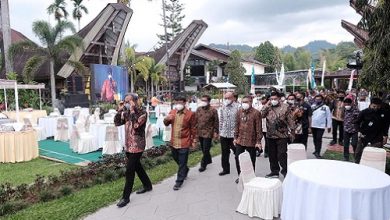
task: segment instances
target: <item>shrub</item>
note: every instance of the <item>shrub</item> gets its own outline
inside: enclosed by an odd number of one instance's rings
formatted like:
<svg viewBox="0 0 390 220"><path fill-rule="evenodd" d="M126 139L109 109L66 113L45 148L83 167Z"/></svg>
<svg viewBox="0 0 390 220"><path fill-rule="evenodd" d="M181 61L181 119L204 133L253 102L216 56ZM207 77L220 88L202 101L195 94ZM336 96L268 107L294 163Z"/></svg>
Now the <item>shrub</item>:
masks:
<svg viewBox="0 0 390 220"><path fill-rule="evenodd" d="M70 186L66 185L64 186L62 186L60 190L61 195L65 196L71 194L73 190L74 189Z"/></svg>
<svg viewBox="0 0 390 220"><path fill-rule="evenodd" d="M3 216L8 214L12 214L27 207L29 205L26 202L22 201L18 200L20 201L8 201L0 205L0 216Z"/></svg>
<svg viewBox="0 0 390 220"><path fill-rule="evenodd" d="M117 174L114 170L106 170L105 172L104 170L104 174L103 178L105 182L109 182L114 180L117 179L118 175Z"/></svg>
<svg viewBox="0 0 390 220"><path fill-rule="evenodd" d="M55 193L53 191L45 190L43 192L42 190L39 194L39 200L43 202L45 202L55 199L56 197Z"/></svg>

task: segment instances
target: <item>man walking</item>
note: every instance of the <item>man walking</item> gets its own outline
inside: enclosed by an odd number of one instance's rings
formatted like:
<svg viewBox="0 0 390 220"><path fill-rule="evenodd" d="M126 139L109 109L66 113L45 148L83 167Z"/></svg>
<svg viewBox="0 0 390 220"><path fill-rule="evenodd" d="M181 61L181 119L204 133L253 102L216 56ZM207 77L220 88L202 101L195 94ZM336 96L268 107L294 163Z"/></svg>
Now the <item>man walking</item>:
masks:
<svg viewBox="0 0 390 220"><path fill-rule="evenodd" d="M237 113L239 109L239 105L233 100L235 100L234 96L232 92L227 92L224 96L224 101L223 106L220 110L219 129L220 134L221 150L221 158L222 172L218 173L221 176L228 174L230 174L230 164L229 160L230 154L230 150L232 150L235 156L236 148L233 143L234 139L234 132L236 124L236 119ZM238 173L238 163L236 159L236 167Z"/></svg>
<svg viewBox="0 0 390 220"><path fill-rule="evenodd" d="M337 93L337 99L333 101L330 107L331 110L333 115L332 116L332 129L333 131L332 136L333 138L330 144L330 145L334 145L338 143L341 144L343 143L343 136L344 132L343 130L344 124L343 126L344 116L344 107L343 103L345 96L346 95L344 91L339 90ZM337 139L338 134L339 135L339 139Z"/></svg>
<svg viewBox="0 0 390 220"><path fill-rule="evenodd" d="M359 127L357 123L359 114L359 110L357 109L356 105L353 105L353 103L352 99L346 98L344 101L344 107L345 111L344 124L344 161L349 161L350 157L349 152L350 145L352 145L354 154L356 151L358 139L358 129Z"/></svg>
<svg viewBox="0 0 390 220"><path fill-rule="evenodd" d="M178 172L176 182L173 188L175 190L179 190L188 174L189 170L187 165L189 152L190 147L196 148L196 128L195 121L196 123L195 113L185 108L186 101L186 97L177 97L175 100L175 109L171 111L168 115L164 120L164 124L167 126L172 125L171 136L171 145L172 155L175 161L178 165Z"/></svg>
<svg viewBox="0 0 390 220"><path fill-rule="evenodd" d="M265 176L268 178L279 178L279 172L285 177L287 173L287 146L289 138L294 138L295 133L295 126L293 116L288 105L281 102L280 98L280 94L276 92L271 92L270 100L262 111L262 117L266 118L267 126L267 138L269 150L268 149L271 173Z"/></svg>
<svg viewBox="0 0 390 220"><path fill-rule="evenodd" d="M312 118L312 122L311 127L315 149L313 153L316 158L319 159L321 158L321 154L320 156L322 145L322 140L325 129L326 127L328 131L329 134L331 132L332 122L332 118L331 113L329 107L324 104L324 99L322 95L316 95L315 98L315 103L312 107L312 111L313 113Z"/></svg>
<svg viewBox="0 0 390 220"><path fill-rule="evenodd" d="M114 119L116 126L125 125L125 139L127 163L126 168L126 181L123 193L122 198L117 205L119 207L125 207L130 201L129 197L132 191L135 175L136 172L144 187L137 192L138 195L152 190L152 184L148 176L142 166L140 160L146 144L145 139L145 129L147 118L147 113L138 103L138 94L130 94L125 97L125 104L119 106L118 111Z"/></svg>
<svg viewBox="0 0 390 220"><path fill-rule="evenodd" d="M356 153L355 162L360 163L361 158L364 148L369 144L373 147L379 147L377 148L383 147L384 142L387 140L388 132L388 121L386 121L385 116L381 110L382 100L379 98L372 98L369 108L365 109L361 111L358 117L357 123L359 124L359 129L360 135L357 146Z"/></svg>
<svg viewBox="0 0 390 220"><path fill-rule="evenodd" d="M203 155L203 157L201 161L201 165L199 169L199 173L205 171L208 164L212 163L212 159L210 154L210 150L212 143L212 137L218 138L219 128L218 114L216 110L210 106L211 97L207 95L203 95L201 98L201 101L196 112L196 120L197 134Z"/></svg>
<svg viewBox="0 0 390 220"><path fill-rule="evenodd" d="M238 163L239 161L239 155L245 151L249 153L252 163L254 169L255 169L256 155L256 148L262 148L261 144L262 134L262 128L261 113L252 107L252 96L245 96L242 100L242 109L239 110L236 117L236 123L234 135L234 143L236 146L236 159ZM238 173L241 173L239 162L237 165Z"/></svg>
<svg viewBox="0 0 390 220"><path fill-rule="evenodd" d="M296 98L297 105L300 111L301 112L297 115L297 119L301 126L301 134L296 134L294 143L300 143L304 145L305 145L305 149L307 150L307 145L309 130L310 124L311 126L312 114L312 109L310 105L305 101L305 97L304 93L297 93Z"/></svg>

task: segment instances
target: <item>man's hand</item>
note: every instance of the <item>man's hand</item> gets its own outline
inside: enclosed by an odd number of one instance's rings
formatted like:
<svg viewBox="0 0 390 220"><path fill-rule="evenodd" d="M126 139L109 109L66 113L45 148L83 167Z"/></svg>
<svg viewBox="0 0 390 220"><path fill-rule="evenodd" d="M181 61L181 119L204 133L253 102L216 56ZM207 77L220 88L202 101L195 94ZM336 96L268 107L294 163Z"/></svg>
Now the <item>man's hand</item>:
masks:
<svg viewBox="0 0 390 220"><path fill-rule="evenodd" d="M262 149L262 144L260 143L258 144L256 144L255 147L256 148Z"/></svg>
<svg viewBox="0 0 390 220"><path fill-rule="evenodd" d="M234 139L233 142L234 145L237 145L238 144L238 140L236 139Z"/></svg>
<svg viewBox="0 0 390 220"><path fill-rule="evenodd" d="M331 128L329 128L327 129L328 133L331 133Z"/></svg>
<svg viewBox="0 0 390 220"><path fill-rule="evenodd" d="M197 143L195 140L192 144L191 149L194 150L197 148Z"/></svg>
<svg viewBox="0 0 390 220"><path fill-rule="evenodd" d="M175 120L174 119L174 115L169 114L169 115L166 116L166 120L171 121Z"/></svg>

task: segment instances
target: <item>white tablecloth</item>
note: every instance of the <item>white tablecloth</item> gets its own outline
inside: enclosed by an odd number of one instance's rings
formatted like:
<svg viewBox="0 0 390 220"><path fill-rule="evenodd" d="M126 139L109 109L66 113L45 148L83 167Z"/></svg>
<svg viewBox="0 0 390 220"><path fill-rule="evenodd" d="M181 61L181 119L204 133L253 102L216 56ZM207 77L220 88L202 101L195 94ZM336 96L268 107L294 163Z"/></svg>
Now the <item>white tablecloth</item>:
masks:
<svg viewBox="0 0 390 220"><path fill-rule="evenodd" d="M74 112L75 108L66 108L64 111L64 116L68 116L73 117L73 110ZM81 108L80 111L80 115L89 115L89 108Z"/></svg>
<svg viewBox="0 0 390 220"><path fill-rule="evenodd" d="M90 124L89 133L94 136L97 149L103 147L105 141L106 131L107 126L112 126L115 124L103 123L92 123ZM125 143L125 132L124 125L118 127L118 134L120 143L121 143L123 147Z"/></svg>
<svg viewBox="0 0 390 220"><path fill-rule="evenodd" d="M384 173L372 168L352 163L346 162L326 160L301 160L291 164L286 178L283 184L284 189L283 194L283 202L281 219L286 220L390 220L390 177Z"/></svg>
<svg viewBox="0 0 390 220"><path fill-rule="evenodd" d="M72 130L73 126L73 117L69 116L62 116L60 117L42 117L38 119L38 126L43 128L47 137L50 137L55 136L57 129L57 123L58 119L62 117L66 117L68 121L68 127L69 137L70 137Z"/></svg>
<svg viewBox="0 0 390 220"><path fill-rule="evenodd" d="M155 112L157 118L160 114L164 114L166 115L171 111L171 107L170 105L160 104L161 105L157 105L155 109Z"/></svg>

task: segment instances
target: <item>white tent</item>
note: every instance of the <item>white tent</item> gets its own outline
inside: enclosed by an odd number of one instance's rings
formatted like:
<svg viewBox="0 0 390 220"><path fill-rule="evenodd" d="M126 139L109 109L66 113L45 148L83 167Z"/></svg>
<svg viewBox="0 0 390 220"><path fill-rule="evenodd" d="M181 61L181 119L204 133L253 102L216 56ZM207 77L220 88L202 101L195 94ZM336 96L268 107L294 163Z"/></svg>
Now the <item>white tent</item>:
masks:
<svg viewBox="0 0 390 220"><path fill-rule="evenodd" d="M40 109L42 109L41 90L41 89L45 88L45 85L43 84L17 84L17 81L13 80L8 80L0 79L0 89L3 89L4 91L4 96L6 111L8 111L8 107L6 90L9 89L14 89L15 93L15 109L17 117L17 121L19 121L19 103L18 90L21 89L30 89L39 90Z"/></svg>
<svg viewBox="0 0 390 220"><path fill-rule="evenodd" d="M219 89L232 89L236 88L236 86L230 83L211 83L207 85L202 88L206 88L213 87Z"/></svg>

